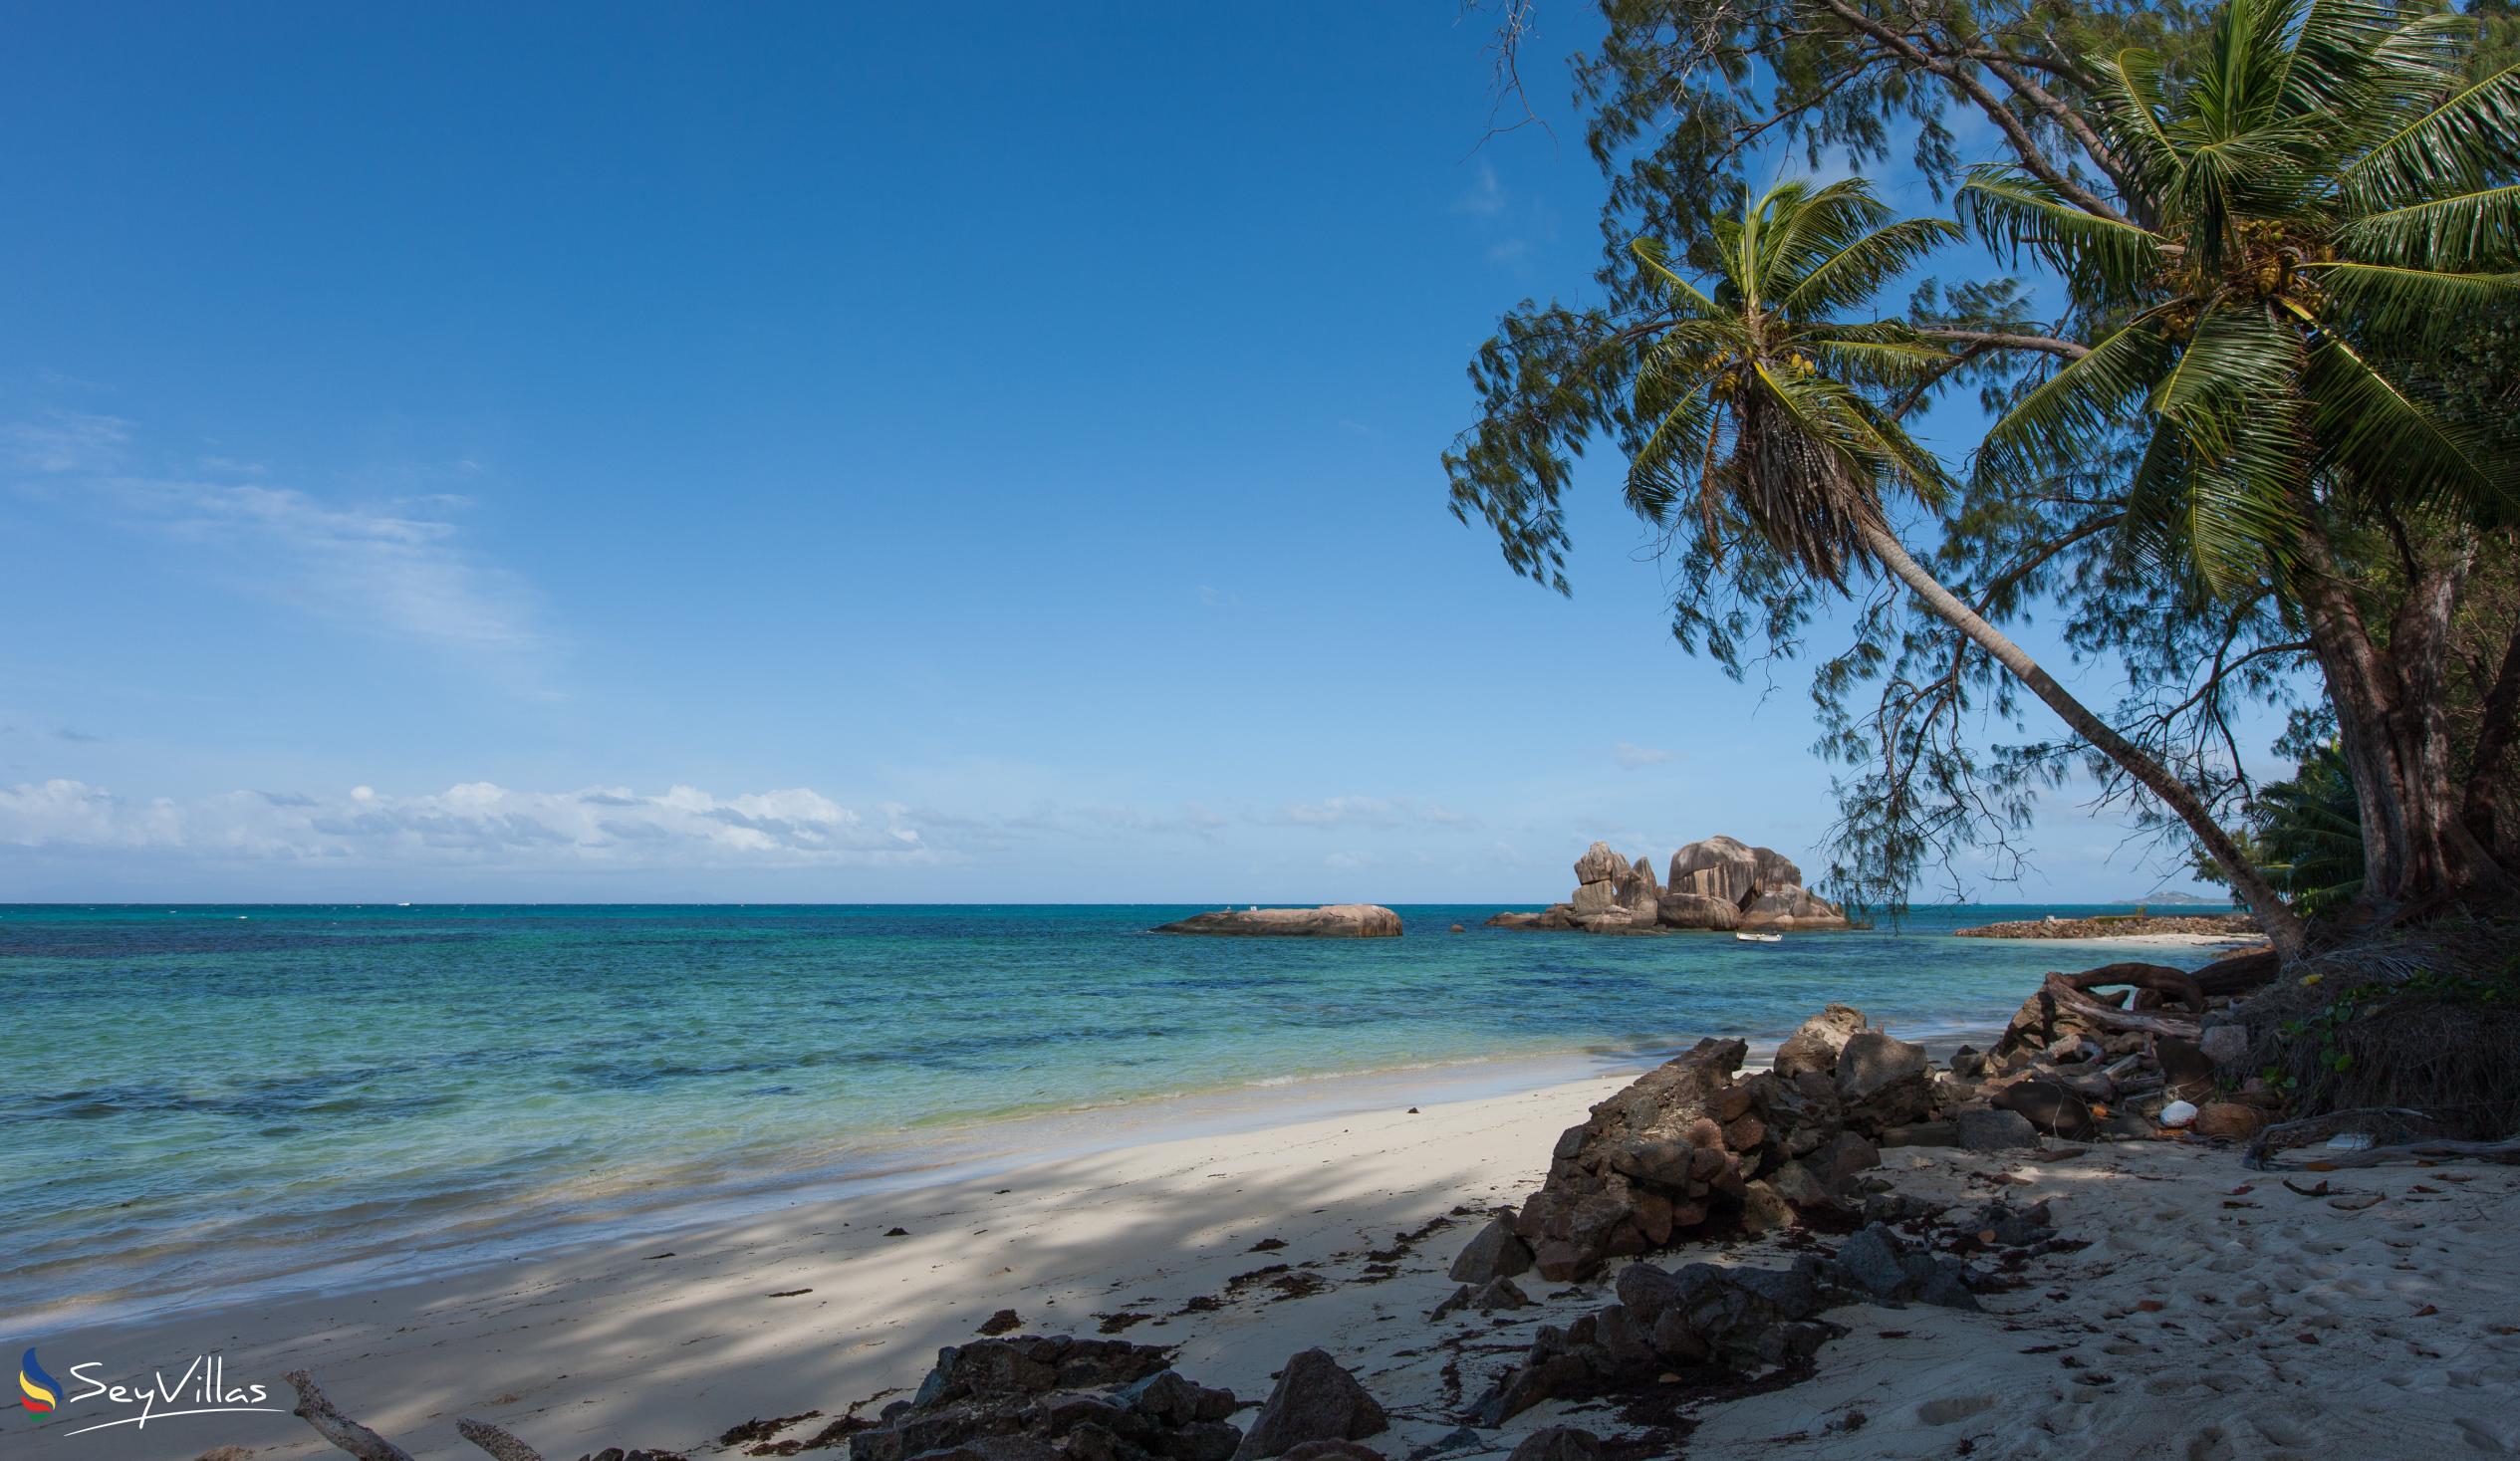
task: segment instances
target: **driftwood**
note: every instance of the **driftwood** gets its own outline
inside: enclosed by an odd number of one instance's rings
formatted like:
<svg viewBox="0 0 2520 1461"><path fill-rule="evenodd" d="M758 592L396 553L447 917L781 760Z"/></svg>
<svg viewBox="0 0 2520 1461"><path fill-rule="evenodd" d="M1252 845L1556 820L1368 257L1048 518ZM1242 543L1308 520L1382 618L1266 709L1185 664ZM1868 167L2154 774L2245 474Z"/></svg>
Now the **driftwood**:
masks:
<svg viewBox="0 0 2520 1461"><path fill-rule="evenodd" d="M515 1436L494 1424L471 1418L464 1418L457 1421L458 1433L498 1461L544 1461L539 1453Z"/></svg>
<svg viewBox="0 0 2520 1461"><path fill-rule="evenodd" d="M2268 948L2217 960L2194 972L2191 976L2201 992L2208 996L2235 996L2253 992L2274 980L2281 971L2280 960L2272 949Z"/></svg>
<svg viewBox="0 0 2520 1461"><path fill-rule="evenodd" d="M2070 975L2050 975L2063 979L2077 990L2087 993L2097 989L2122 985L2152 992L2184 1002L2192 1013L2201 1015L2205 1010L2204 995L2197 979L2186 972L2171 967L2142 962L2119 962Z"/></svg>
<svg viewBox="0 0 2520 1461"><path fill-rule="evenodd" d="M2038 998L2051 1009L2051 1024L2058 1015L2070 1014L2086 1024L2116 1033L2140 1033L2193 1040L2200 1034L2197 1021L2148 1012L2124 1009L2094 997L2078 981L2101 983L2133 983L2133 979L2123 974L2101 979L2115 970L2159 968L2145 965L2115 965L2070 977L2052 972L2044 980ZM2162 970L2183 979L2179 971ZM2202 995L2196 999L2196 1007L2201 1009Z"/></svg>
<svg viewBox="0 0 2520 1461"><path fill-rule="evenodd" d="M292 1370L281 1376L298 1394L294 1413L308 1422L330 1443L361 1461L414 1461L409 1453L365 1425L341 1413L325 1395L307 1370Z"/></svg>
<svg viewBox="0 0 2520 1461"><path fill-rule="evenodd" d="M366 1425L342 1413L323 1392L307 1370L293 1370L282 1377L296 1392L299 1401L292 1412L304 1419L334 1446L361 1461L414 1461L409 1453ZM499 1426L467 1417L457 1422L458 1433L498 1461L544 1461L539 1452Z"/></svg>
<svg viewBox="0 0 2520 1461"><path fill-rule="evenodd" d="M2407 1108L2364 1107L2337 1111L2268 1125L2249 1141L2243 1151L2243 1164L2259 1170L2278 1169L2271 1159L2276 1152L2326 1141L2343 1133L2372 1136L2377 1150L2389 1145L2432 1140L2442 1135L2438 1123L2421 1111ZM2344 1149L2332 1152L2339 1157L2362 1154Z"/></svg>
<svg viewBox="0 0 2520 1461"><path fill-rule="evenodd" d="M2370 1167L2402 1160L2449 1159L2467 1157L2499 1162L2520 1163L2520 1136L2497 1141L2438 1139L2335 1153L2300 1165L2301 1170L2322 1170Z"/></svg>

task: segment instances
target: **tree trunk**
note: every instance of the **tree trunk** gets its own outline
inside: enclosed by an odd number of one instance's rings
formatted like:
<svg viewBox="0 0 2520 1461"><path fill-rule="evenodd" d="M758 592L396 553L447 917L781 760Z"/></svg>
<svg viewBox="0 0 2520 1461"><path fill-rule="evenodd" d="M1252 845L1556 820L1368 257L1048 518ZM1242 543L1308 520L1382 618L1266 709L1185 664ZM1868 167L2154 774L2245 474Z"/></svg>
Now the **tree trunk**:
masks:
<svg viewBox="0 0 2520 1461"><path fill-rule="evenodd" d="M2068 726L2159 799L2190 829L2228 875L2235 891L2261 922L2280 957L2290 962L2307 948L2307 928L2188 787L2075 698L2016 643L1970 609L1913 559L1887 529L1868 525L1861 530L1868 550L1935 613L1967 635L2062 718Z"/></svg>
<svg viewBox="0 0 2520 1461"><path fill-rule="evenodd" d="M2344 581L2329 543L2315 530L2305 534L2299 587L2313 644L2339 724L2340 744L2357 793L2365 859L2362 910L2377 921L2418 915L2456 903L2505 904L2515 896L2514 880L2470 823L2469 802L2454 782L2452 736L2446 713L2446 666L2451 620L2473 554L2455 551L2439 562L2410 564L2406 587L2390 620L2385 644L2375 636Z"/></svg>

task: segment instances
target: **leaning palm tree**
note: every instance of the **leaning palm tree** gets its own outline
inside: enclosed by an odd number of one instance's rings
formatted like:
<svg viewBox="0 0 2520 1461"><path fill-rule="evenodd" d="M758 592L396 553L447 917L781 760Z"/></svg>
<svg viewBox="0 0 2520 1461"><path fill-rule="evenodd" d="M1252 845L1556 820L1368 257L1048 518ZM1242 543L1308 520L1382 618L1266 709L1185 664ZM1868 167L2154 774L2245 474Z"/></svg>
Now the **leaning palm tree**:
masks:
<svg viewBox="0 0 2520 1461"><path fill-rule="evenodd" d="M1841 319L1958 230L1941 220L1896 220L1860 180L1816 188L1789 181L1749 203L1738 220L1720 220L1698 255L1712 277L1703 289L1674 268L1664 249L1643 241L1632 249L1667 295L1669 321L1638 364L1631 418L1643 437L1631 455L1627 498L1638 513L1666 529L1682 511L1697 516L1700 542L1717 553L1728 540L1755 539L1795 567L1842 586L1851 559L1877 563L1999 663L2088 742L2151 792L2195 833L2288 955L2302 946L2303 932L2274 890L2190 787L2081 703L2017 644L1945 587L1899 543L1890 509L1901 496L1930 508L1943 494L1943 471L1875 396L1895 390L1908 398L1951 366L1951 353L1901 323Z"/></svg>
<svg viewBox="0 0 2520 1461"><path fill-rule="evenodd" d="M2484 312L2520 302L2520 67L2465 81L2458 15L2378 0L2230 0L2190 75L2140 49L2095 59L2099 131L2122 164L2125 214L2074 204L2048 183L2010 166L1978 168L1958 195L1960 212L1993 244L2040 257L2064 274L2096 343L2017 402L1989 433L1977 457L1982 480L2019 482L2133 436L2142 451L2128 493L2125 550L2235 595L2267 592L2299 609L2337 707L2368 840L2366 888L2382 906L2416 908L2445 897L2512 895L2513 877L2462 822L2437 703L2438 649L2478 533L2520 519L2520 465L2459 428L2423 389L2421 365ZM2357 582L2404 570L2408 582L2394 625L2367 626ZM2366 532L2395 546L2379 569L2353 564L2339 544ZM2445 544L2430 559L2404 545Z"/></svg>

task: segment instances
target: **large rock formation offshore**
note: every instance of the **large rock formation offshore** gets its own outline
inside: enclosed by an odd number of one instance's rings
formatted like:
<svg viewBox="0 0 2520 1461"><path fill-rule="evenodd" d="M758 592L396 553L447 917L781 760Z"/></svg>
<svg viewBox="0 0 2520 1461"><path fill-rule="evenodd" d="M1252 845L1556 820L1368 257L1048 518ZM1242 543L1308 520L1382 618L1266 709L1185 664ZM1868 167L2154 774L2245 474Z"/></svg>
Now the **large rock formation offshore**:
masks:
<svg viewBox="0 0 2520 1461"><path fill-rule="evenodd" d="M1632 860L1598 841L1574 863L1579 884L1570 900L1537 914L1501 913L1488 920L1492 926L1608 932L1647 932L1662 929L1705 930L1786 930L1841 929L1850 926L1841 908L1806 889L1800 868L1783 854L1721 835L1684 846L1670 857L1668 882L1656 884L1651 856L1642 853Z"/></svg>
<svg viewBox="0 0 2520 1461"><path fill-rule="evenodd" d="M1306 908L1253 908L1246 910L1227 909L1203 913L1150 930L1161 933L1240 936L1394 937L1402 934L1401 920L1391 909L1378 905L1343 904Z"/></svg>

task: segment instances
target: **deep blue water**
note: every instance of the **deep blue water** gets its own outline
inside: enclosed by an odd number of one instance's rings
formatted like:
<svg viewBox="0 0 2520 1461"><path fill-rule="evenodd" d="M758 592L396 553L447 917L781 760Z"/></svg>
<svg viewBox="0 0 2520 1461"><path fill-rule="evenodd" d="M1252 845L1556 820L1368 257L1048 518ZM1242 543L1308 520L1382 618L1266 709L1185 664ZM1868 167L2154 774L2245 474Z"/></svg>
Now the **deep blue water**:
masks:
<svg viewBox="0 0 2520 1461"><path fill-rule="evenodd" d="M1123 1104L1328 1074L1564 1053L1639 1059L1710 1033L1776 1036L1831 998L1912 1029L1998 1023L2072 947L1948 937L1964 924L2073 908L1922 909L1897 931L1792 935L1772 946L1707 935L1626 938L1482 929L1492 907L1401 907L1408 934L1396 940L1251 940L1148 936L1143 929L1197 909L1164 907L186 906L0 906L0 973L10 993L0 1049L0 1312L111 1294L181 1296L327 1259L499 1231L503 1216L595 1213L683 1189L871 1161L1011 1114Z"/></svg>

